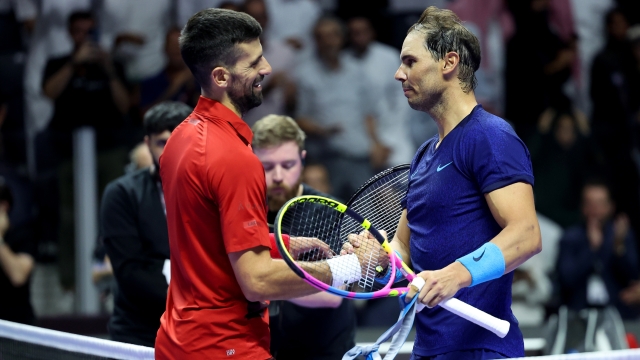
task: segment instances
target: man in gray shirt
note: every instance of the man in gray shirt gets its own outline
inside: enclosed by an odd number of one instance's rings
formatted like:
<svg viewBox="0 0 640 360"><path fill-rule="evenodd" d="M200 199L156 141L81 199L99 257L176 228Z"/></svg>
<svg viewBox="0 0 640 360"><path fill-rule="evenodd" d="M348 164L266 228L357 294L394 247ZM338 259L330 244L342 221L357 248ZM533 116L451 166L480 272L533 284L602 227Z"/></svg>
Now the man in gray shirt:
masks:
<svg viewBox="0 0 640 360"><path fill-rule="evenodd" d="M334 192L339 198L345 200L377 170L385 165L391 150L378 139L377 119L381 113L370 84L364 72L353 60L341 52L345 36L345 27L337 18L323 17L314 26L315 52L303 58L296 71L298 90L297 120L300 126L309 136L309 156L314 160L321 162L328 168Z"/></svg>

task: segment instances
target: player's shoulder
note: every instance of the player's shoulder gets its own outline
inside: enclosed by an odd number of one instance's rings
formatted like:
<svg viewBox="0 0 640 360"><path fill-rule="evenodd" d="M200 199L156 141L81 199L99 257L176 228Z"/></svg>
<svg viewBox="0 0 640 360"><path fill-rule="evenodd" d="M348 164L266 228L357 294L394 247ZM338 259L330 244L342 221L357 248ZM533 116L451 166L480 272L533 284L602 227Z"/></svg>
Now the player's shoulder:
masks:
<svg viewBox="0 0 640 360"><path fill-rule="evenodd" d="M125 174L109 182L105 188L105 193L110 193L119 190L125 191L126 192L133 191L143 186L144 183L150 181L151 177L149 168L145 167Z"/></svg>
<svg viewBox="0 0 640 360"><path fill-rule="evenodd" d="M467 119L463 120L465 123L463 132L462 132L464 140L469 141L479 141L492 140L499 141L507 139L516 139L518 138L511 124L502 118L484 110L481 105L478 105L472 112Z"/></svg>

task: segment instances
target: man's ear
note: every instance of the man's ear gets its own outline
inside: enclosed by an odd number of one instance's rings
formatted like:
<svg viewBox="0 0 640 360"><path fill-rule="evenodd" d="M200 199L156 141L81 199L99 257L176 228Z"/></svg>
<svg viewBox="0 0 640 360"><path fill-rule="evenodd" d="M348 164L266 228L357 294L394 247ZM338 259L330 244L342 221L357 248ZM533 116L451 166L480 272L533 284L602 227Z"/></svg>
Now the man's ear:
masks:
<svg viewBox="0 0 640 360"><path fill-rule="evenodd" d="M302 150L302 152L300 154L301 163L303 167L305 166L306 158L307 153L306 150Z"/></svg>
<svg viewBox="0 0 640 360"><path fill-rule="evenodd" d="M449 75L453 73L455 71L459 64L460 60L459 54L455 52L451 51L446 54L443 59L443 74L445 75Z"/></svg>
<svg viewBox="0 0 640 360"><path fill-rule="evenodd" d="M144 142L147 146L148 148L150 145L150 139L148 135L145 135L144 138Z"/></svg>
<svg viewBox="0 0 640 360"><path fill-rule="evenodd" d="M229 86L229 82L231 75L228 70L223 67L217 67L212 70L211 74L212 84L220 88L225 88L225 89Z"/></svg>

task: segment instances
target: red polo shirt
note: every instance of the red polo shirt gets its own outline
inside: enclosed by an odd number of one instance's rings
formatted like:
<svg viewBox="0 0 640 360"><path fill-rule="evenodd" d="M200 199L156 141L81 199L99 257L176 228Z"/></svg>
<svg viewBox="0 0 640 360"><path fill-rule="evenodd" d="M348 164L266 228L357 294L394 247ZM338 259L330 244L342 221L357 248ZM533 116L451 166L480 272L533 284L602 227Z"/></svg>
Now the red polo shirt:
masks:
<svg viewBox="0 0 640 360"><path fill-rule="evenodd" d="M165 197L171 256L171 281L168 292L167 305L156 340L156 359L270 359L268 314L264 304L248 302L244 296L234 274L227 254L260 246L271 247L266 219L266 184L262 165L250 148L252 133L247 124L229 109L217 101L201 97L194 112L174 130L160 159L160 172Z"/></svg>

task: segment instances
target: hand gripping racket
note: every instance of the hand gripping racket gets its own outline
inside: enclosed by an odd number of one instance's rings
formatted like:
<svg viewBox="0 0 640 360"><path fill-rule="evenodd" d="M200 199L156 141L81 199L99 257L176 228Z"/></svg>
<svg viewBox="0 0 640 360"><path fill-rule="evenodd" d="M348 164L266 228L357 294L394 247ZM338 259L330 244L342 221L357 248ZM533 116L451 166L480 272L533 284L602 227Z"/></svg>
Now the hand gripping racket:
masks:
<svg viewBox="0 0 640 360"><path fill-rule="evenodd" d="M289 200L278 212L274 226L278 248L284 260L294 272L312 286L339 296L354 299L371 299L384 297L399 296L409 291L408 287L392 288L396 271L401 271L410 282L416 275L396 255L391 249L387 240L370 221L346 205L326 197L307 195ZM508 331L510 324L456 299L452 298L440 303L442 307L503 337ZM402 182L408 182L408 169L399 169L394 168L379 174L380 178L390 184L402 187ZM290 244L304 248L313 249L318 239L324 242L330 250L312 250L305 252L289 251L283 240L283 234L298 238ZM389 191L390 186L382 186L382 180L366 182L370 187L379 189L360 193L374 193L382 198L389 198L393 192ZM339 255L350 237L359 243L352 254ZM377 282L387 270L391 272L388 283L381 285ZM390 234L394 234L400 214L398 210L394 225L389 227ZM397 176L404 176L405 180L393 181ZM372 236L360 235L365 231ZM380 222L386 224L382 218L378 215ZM300 254L295 258L292 253ZM354 207L359 206L353 201Z"/></svg>

